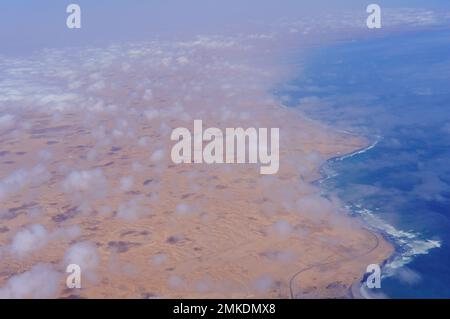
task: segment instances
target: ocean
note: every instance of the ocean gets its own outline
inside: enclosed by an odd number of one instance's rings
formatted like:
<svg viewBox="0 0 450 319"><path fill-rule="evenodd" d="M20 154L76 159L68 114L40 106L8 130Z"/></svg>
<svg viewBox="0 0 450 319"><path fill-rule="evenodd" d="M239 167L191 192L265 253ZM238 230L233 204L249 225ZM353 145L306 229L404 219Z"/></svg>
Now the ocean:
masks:
<svg viewBox="0 0 450 319"><path fill-rule="evenodd" d="M370 142L370 146L355 153L329 160L323 168L324 179L321 183L325 191L337 194L352 213L364 219L368 226L383 233L395 246L396 252L383 268L382 287L375 292L390 298L450 298L450 45L450 30L440 29L406 33L344 42L330 46L312 49L307 56L305 65L297 77L276 92L288 106L299 108L312 118L326 122L338 128L366 137Z"/></svg>

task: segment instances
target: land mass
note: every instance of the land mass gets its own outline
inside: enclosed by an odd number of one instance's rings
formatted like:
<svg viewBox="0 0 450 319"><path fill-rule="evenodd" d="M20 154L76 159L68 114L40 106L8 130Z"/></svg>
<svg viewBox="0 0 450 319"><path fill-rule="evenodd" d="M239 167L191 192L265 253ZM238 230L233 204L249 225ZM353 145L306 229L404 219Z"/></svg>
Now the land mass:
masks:
<svg viewBox="0 0 450 319"><path fill-rule="evenodd" d="M382 263L392 252L392 247L381 236L366 229L358 219L349 217L338 198L324 195L312 182L320 177L320 167L328 158L353 152L367 144L364 140L307 118L297 110L284 107L270 94L270 88L280 77L275 69L262 70L247 61L261 48L234 47L229 40L202 40L161 47L155 43L87 51L86 55L56 59L62 53L50 51L46 53L58 62L47 67L49 73L29 82L41 86L45 83L59 93L29 95L13 117L19 120L0 136L2 196L0 205L1 231L0 285L4 296L11 297L16 290L14 279L40 263L61 275L56 287L44 297L76 298L347 298L352 284L360 279L368 264ZM261 176L258 164L174 164L170 157L170 132L199 118L209 127L255 127L280 128L280 164L278 174ZM65 285L65 269L68 262L80 264L82 271L82 289L68 289ZM36 291L26 290L20 297L42 296ZM77 59L84 61L78 71L69 68ZM40 87L35 91L48 92Z"/></svg>

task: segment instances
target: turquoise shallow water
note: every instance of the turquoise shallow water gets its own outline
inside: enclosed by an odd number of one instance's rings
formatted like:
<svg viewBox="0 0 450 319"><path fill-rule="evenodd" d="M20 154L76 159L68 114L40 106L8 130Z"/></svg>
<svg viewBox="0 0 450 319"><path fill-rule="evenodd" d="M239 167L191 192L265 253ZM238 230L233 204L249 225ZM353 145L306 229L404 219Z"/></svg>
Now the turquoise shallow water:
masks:
<svg viewBox="0 0 450 319"><path fill-rule="evenodd" d="M353 213L362 217L368 224L384 233L396 246L396 252L385 268L380 292L392 298L417 298L450 297L450 30L434 30L345 43L312 51L300 76L277 92L280 96L289 97L288 104L300 108L312 117L325 121L335 126L369 137L373 143L370 148L354 155L331 160L323 169L325 175L332 176L321 184L328 191L337 193Z"/></svg>

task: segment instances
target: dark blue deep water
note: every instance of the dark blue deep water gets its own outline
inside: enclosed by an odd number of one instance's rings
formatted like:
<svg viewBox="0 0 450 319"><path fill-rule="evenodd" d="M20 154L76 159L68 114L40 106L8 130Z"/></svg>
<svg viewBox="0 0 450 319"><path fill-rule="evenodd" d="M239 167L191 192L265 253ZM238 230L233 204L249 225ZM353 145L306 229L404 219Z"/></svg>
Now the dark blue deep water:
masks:
<svg viewBox="0 0 450 319"><path fill-rule="evenodd" d="M372 148L354 156L331 160L324 168L324 173L333 176L322 183L330 192L336 192L354 214L358 214L374 227L381 231L395 244L397 251L386 267L380 292L392 298L450 298L450 30L433 30L350 42L313 50L306 61L306 68L301 71L301 75L278 92L290 106L298 107L313 118L320 119L340 128L366 136L374 143Z"/></svg>

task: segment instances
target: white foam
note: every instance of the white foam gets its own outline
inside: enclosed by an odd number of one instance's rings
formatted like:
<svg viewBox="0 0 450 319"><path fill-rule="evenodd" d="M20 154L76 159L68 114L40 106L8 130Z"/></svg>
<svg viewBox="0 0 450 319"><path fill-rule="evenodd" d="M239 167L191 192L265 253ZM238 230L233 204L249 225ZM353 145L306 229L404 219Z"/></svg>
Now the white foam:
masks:
<svg viewBox="0 0 450 319"><path fill-rule="evenodd" d="M412 261L416 255L427 255L431 249L440 248L442 244L442 242L438 240L425 239L421 234L400 230L382 220L382 219L374 214L369 209L363 208L359 205L356 205L354 211L362 216L362 217L366 223L375 229L389 236L400 249L398 254L393 256L393 257L384 268L385 275L389 276L394 274L394 270L404 266Z"/></svg>
<svg viewBox="0 0 450 319"><path fill-rule="evenodd" d="M377 146L381 139L381 137L377 137L377 139L369 146L363 149L358 150L354 152L337 158L336 160L341 161L358 155L363 154L369 151L375 147Z"/></svg>

